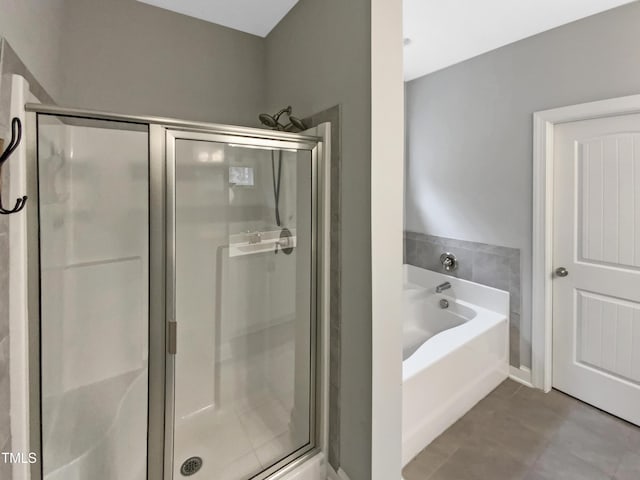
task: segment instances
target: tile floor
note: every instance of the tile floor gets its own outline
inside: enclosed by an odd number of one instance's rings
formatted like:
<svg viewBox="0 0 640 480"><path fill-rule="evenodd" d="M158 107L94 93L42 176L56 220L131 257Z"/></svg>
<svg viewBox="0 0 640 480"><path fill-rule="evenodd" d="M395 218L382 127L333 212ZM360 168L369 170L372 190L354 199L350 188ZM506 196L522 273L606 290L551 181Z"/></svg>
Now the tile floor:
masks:
<svg viewBox="0 0 640 480"><path fill-rule="evenodd" d="M270 395L265 395L263 402L255 408L240 408L243 402L239 402L239 408L219 410L210 409L180 421L176 426L174 451L175 463L174 478L183 478L180 472L181 462L192 456L200 456L203 460L202 469L191 478L195 480L200 479L233 480L251 477L295 449L298 445L293 435L289 430L290 415L281 404Z"/></svg>
<svg viewBox="0 0 640 480"><path fill-rule="evenodd" d="M219 403L176 420L174 443L174 479L185 478L179 473L183 461L193 456L200 456L203 460L202 469L189 478L196 480L234 480L252 477L307 443L309 436L309 425L305 423L297 428L294 419L296 397L294 389L295 381L295 347L292 323L291 334L283 334L284 341L270 344L265 336L255 336L254 340L239 337L232 356L219 364ZM302 404L297 407L307 419L308 404ZM276 371L275 375L270 373L271 368ZM190 395L187 390L180 395Z"/></svg>
<svg viewBox="0 0 640 480"><path fill-rule="evenodd" d="M640 480L640 429L555 390L548 394L522 386L508 379L424 450L403 470L404 480Z"/></svg>

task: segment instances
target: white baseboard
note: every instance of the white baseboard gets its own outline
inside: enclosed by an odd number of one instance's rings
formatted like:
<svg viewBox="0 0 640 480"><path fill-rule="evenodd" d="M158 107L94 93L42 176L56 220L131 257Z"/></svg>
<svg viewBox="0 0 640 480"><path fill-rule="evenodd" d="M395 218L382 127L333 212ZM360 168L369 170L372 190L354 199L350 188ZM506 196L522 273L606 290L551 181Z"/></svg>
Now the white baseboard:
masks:
<svg viewBox="0 0 640 480"><path fill-rule="evenodd" d="M519 368L514 366L510 366L509 377L513 380L530 388L533 388L531 371L529 368L522 366Z"/></svg>
<svg viewBox="0 0 640 480"><path fill-rule="evenodd" d="M335 471L331 465L327 465L327 479L330 480L350 480L347 474L340 467L337 472Z"/></svg>

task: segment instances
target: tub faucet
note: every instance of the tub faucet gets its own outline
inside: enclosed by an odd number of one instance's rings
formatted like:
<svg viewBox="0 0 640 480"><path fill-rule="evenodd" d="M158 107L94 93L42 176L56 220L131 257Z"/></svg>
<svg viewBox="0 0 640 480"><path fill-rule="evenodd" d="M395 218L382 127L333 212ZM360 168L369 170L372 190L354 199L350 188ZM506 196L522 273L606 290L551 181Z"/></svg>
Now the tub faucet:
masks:
<svg viewBox="0 0 640 480"><path fill-rule="evenodd" d="M443 291L451 288L451 285L448 281L436 286L436 293L442 293Z"/></svg>

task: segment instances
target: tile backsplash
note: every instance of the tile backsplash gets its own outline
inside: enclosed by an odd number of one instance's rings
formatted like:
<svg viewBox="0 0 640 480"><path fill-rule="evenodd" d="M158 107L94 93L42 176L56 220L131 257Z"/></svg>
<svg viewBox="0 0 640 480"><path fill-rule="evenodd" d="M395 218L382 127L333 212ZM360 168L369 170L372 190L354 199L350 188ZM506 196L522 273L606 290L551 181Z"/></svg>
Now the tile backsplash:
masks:
<svg viewBox="0 0 640 480"><path fill-rule="evenodd" d="M445 252L452 252L458 260L458 268L454 271L446 274L510 292L510 364L520 368L520 336L521 300L521 272L520 253L519 249L486 244L405 231L404 236L404 263L439 272L444 272L440 259L440 255Z"/></svg>

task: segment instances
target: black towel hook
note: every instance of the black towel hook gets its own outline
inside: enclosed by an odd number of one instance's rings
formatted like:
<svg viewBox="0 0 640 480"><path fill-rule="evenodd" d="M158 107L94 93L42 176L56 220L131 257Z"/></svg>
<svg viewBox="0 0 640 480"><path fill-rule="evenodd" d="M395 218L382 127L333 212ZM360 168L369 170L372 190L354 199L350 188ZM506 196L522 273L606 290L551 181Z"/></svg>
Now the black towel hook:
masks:
<svg viewBox="0 0 640 480"><path fill-rule="evenodd" d="M13 118L11 124L11 139L7 148L0 156L0 173L3 163L7 161L19 145L22 138L22 125L19 118ZM2 204L2 200L0 194L0 214L7 215L18 212L25 207L28 197L24 196L17 199L14 207L10 210L5 209ZM1 194L1 188L0 193Z"/></svg>

